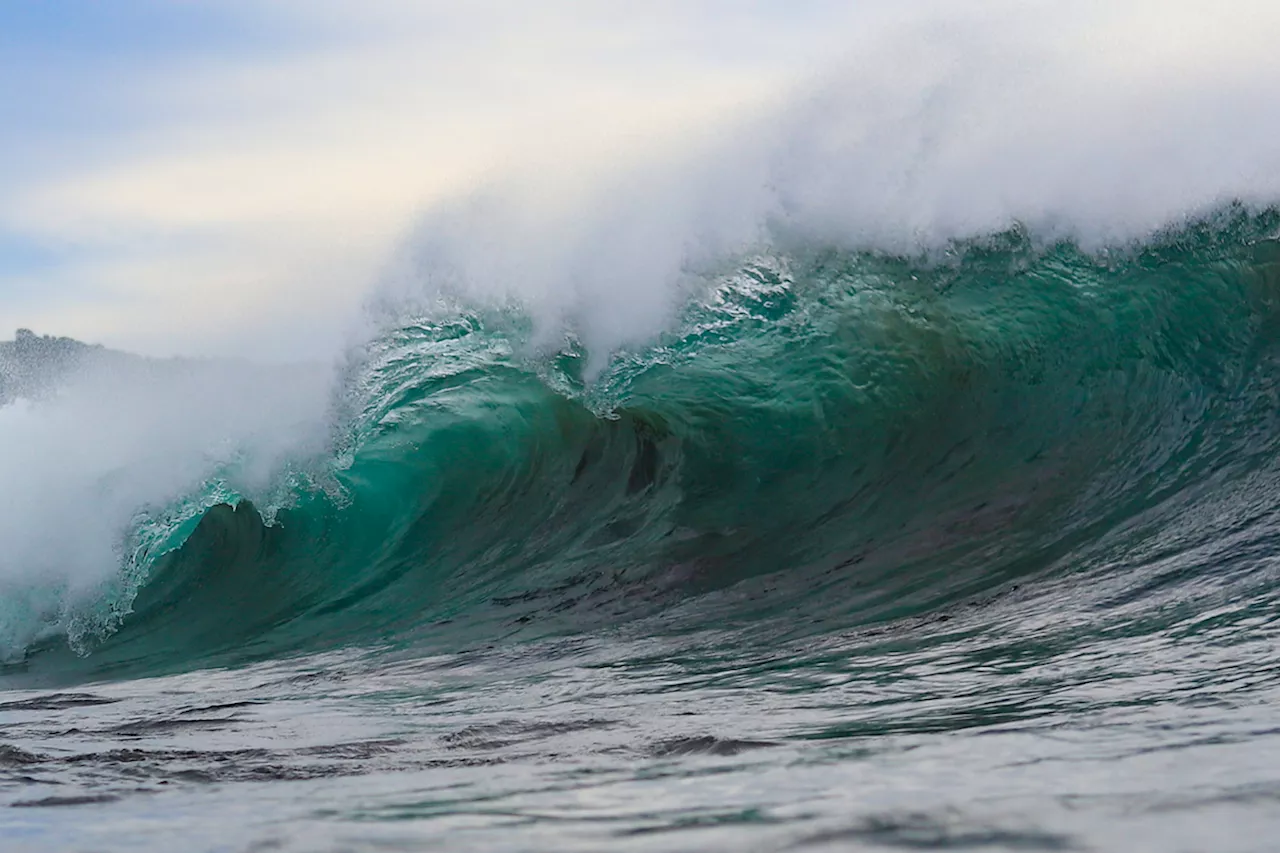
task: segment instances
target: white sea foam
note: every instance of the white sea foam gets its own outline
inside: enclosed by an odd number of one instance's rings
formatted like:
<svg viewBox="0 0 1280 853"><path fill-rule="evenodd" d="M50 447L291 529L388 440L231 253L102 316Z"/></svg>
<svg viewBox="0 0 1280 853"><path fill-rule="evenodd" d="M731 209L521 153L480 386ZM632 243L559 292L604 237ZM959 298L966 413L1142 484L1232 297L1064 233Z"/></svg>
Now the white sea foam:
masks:
<svg viewBox="0 0 1280 853"><path fill-rule="evenodd" d="M1131 243L1233 201L1262 207L1280 199L1280 11L1274 4L1028 3L987 3L940 8L929 3L895 16L868 13L865 29L850 33L850 50L838 69L816 76L785 99L745 119L717 121L670 141L647 160L585 175L572 166L547 164L427 212L378 294L380 305L420 305L443 294L521 301L533 312L547 341L571 326L597 354L646 339L667 323L694 273L726 254L785 239L913 253L1021 224L1044 239L1072 238L1089 248Z"/></svg>
<svg viewBox="0 0 1280 853"><path fill-rule="evenodd" d="M3 485L0 536L0 658L15 656L44 633L68 631L81 608L94 602L128 564L128 539L143 515L161 516L175 503L218 493L254 495L268 491L282 464L318 451L325 440L328 371L316 368L267 369L234 362L125 362L110 360L89 363L48 396L37 401L21 400L0 408L0 481Z"/></svg>

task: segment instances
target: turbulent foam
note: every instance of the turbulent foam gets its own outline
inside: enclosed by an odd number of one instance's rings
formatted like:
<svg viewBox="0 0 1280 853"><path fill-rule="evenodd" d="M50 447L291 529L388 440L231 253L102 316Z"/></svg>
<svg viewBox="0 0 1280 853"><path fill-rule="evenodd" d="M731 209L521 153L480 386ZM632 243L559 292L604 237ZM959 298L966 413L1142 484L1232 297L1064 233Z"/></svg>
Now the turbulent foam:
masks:
<svg viewBox="0 0 1280 853"><path fill-rule="evenodd" d="M89 358L73 375L35 400L22 399L0 409L0 479L10 500L0 518L0 591L0 655L10 658L44 636L65 635L81 647L114 628L156 555L178 546L202 511L221 500L278 494L286 485L281 473L289 461L300 463L324 446L328 379L325 370L256 368L246 364L202 362L145 362L106 356Z"/></svg>
<svg viewBox="0 0 1280 853"><path fill-rule="evenodd" d="M347 365L325 488L303 482L265 524L253 504L214 507L181 529L187 544L150 562L121 630L96 648L89 666L184 665L213 656L235 659L355 643L455 644L507 635L538 636L661 614L667 627L780 618L802 633L927 613L1023 578L1102 564L1158 546L1163 536L1212 543L1232 490L1273 483L1275 366L1280 249L1273 237L1280 216L1229 210L1128 254L1097 255L1066 241L1046 247L1015 231L957 246L950 260L928 262L817 245L756 254L707 279L666 331L645 346L624 348L596 368L579 338L548 350L532 317L517 308L444 307L387 331Z"/></svg>
<svg viewBox="0 0 1280 853"><path fill-rule="evenodd" d="M889 14L869 8L847 35L843 65L815 76L743 118L708 117L699 135L680 135L675 151L656 142L647 159L594 171L578 162L500 181L425 214L383 290L393 321L404 316L404 304L447 298L516 301L531 314L538 339L553 346L567 327L600 359L620 346L638 346L669 327L699 280L729 257L822 244L842 249L910 255L943 252L950 244L1019 228L1046 246L1065 238L1090 251L1133 248L1236 202L1258 211L1280 200L1280 91L1280 59L1274 49L1280 18L1275 5L1241 0L1222 13L1166 4L1040 3L920 4Z"/></svg>

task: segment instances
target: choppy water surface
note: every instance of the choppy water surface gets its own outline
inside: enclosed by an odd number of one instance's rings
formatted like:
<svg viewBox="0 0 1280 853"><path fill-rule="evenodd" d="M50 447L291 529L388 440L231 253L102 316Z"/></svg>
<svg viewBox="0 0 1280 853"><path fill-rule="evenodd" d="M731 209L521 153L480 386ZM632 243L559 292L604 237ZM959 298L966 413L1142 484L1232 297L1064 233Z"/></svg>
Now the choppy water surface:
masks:
<svg viewBox="0 0 1280 853"><path fill-rule="evenodd" d="M6 577L0 637L9 643L0 687L0 819L6 850L761 849L1270 850L1280 814L1276 621L1280 539L1280 263L1275 214L1231 211L1122 254L1101 255L1005 233L928 261L796 247L743 259L707 281L661 338L596 362L573 337L548 349L518 309L449 308L399 322L349 363L332 407L334 430L324 449L276 461L268 478L235 455L177 498L144 504L121 535L117 573L87 591L51 575ZM37 421L60 405L55 399L9 415Z"/></svg>
<svg viewBox="0 0 1280 853"><path fill-rule="evenodd" d="M1278 676L1269 571L1234 584L1201 592L1204 609L1193 613L1174 596L1149 609L1120 603L1132 584L1109 597L1048 594L961 610L946 622L767 648L739 633L704 631L677 641L605 637L424 658L399 654L338 653L223 672L211 671L53 692L10 692L3 707L5 832L7 849L403 850L443 843L453 849L1030 849L1266 850L1279 806L1276 773Z"/></svg>

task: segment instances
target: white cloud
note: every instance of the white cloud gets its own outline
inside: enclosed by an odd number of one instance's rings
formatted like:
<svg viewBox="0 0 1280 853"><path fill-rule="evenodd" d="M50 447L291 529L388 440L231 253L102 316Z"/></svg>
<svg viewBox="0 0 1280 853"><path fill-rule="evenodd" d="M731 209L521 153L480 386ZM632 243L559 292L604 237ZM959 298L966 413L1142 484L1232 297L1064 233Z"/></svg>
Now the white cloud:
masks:
<svg viewBox="0 0 1280 853"><path fill-rule="evenodd" d="M669 2L639 12L630 4L565 2L544 5L376 3L244 5L244 15L272 16L274 27L291 27L312 44L271 56L235 55L152 69L133 79L112 78L111 95L127 101L130 120L84 143L84 151L60 157L56 169L30 174L0 200L0 227L36 240L75 248L60 269L28 272L49 297L0 310L0 324L26 324L155 352L216 352L228 345L261 354L316 356L336 342L314 335L316 315L329 314L323 326L338 329L392 244L422 206L511 167L541 160L613 158L650 147L673 128L711 122L769 94L808 61L803 44L824 39L811 30L792 31L779 59L774 16L714 4L718 18ZM96 96L87 78L83 98Z"/></svg>

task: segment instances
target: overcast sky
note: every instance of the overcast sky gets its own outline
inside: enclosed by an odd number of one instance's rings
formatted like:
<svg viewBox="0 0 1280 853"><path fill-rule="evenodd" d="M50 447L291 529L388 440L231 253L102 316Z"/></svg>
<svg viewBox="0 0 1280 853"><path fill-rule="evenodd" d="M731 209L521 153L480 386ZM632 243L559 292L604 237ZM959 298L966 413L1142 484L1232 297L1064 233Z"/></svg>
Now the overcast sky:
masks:
<svg viewBox="0 0 1280 853"><path fill-rule="evenodd" d="M543 162L592 167L649 153L763 108L827 67L855 60L903 17L945 22L954 9L980 10L971 32L1013 31L1015 10L1025 33L1060 44L1056 59L1084 67L1095 93L1138 81L1150 92L1192 88L1195 79L1249 81L1243 111L1201 85L1197 104L1227 103L1235 117L1206 116L1230 145L1232 121L1250 128L1247 100L1275 89L1276 60L1280 15L1262 0L1127 2L875 0L349 0L17 0L0 4L0 338L20 325L156 355L238 354L284 361L331 355L381 269L424 209L501 175ZM883 42L883 56L863 65L861 77L910 74L911 57L896 61ZM984 130L997 137L1007 118L1019 122L1028 110L1012 102ZM1143 131L1160 145L1159 127Z"/></svg>
<svg viewBox="0 0 1280 853"><path fill-rule="evenodd" d="M392 246L420 210L489 176L544 157L614 158L764 101L836 53L853 20L849 2L782 0L468 2L157 0L64 0L58 3L14 2L0 8L0 335L21 325L154 354L242 353L265 358L308 358L327 354Z"/></svg>

